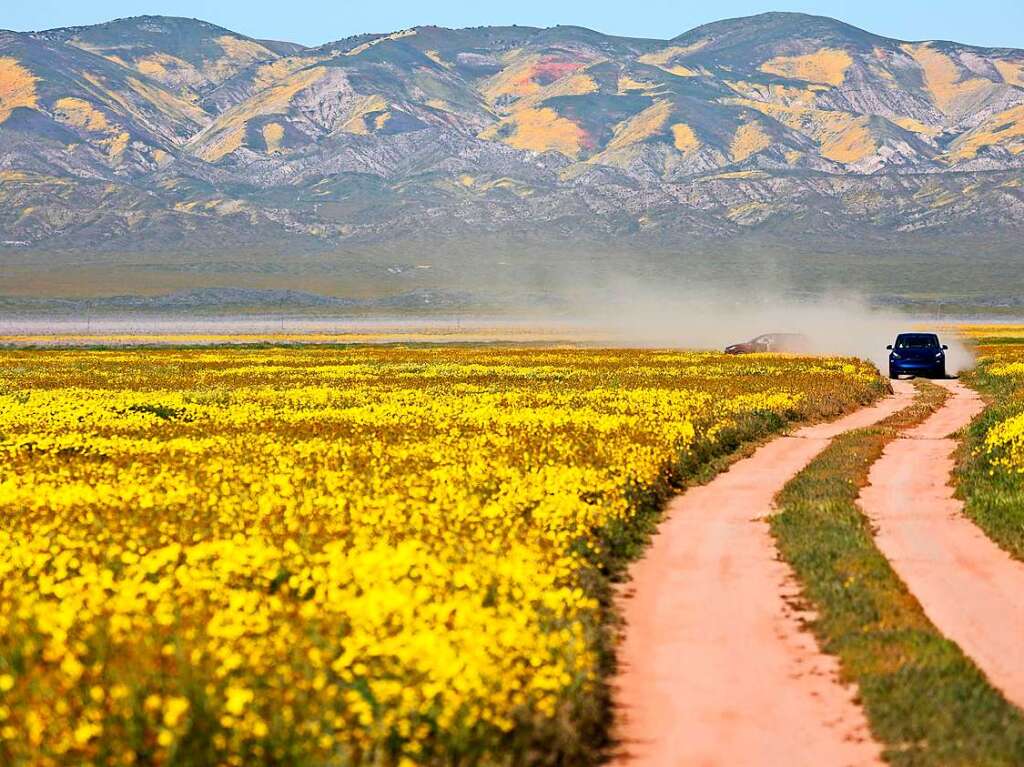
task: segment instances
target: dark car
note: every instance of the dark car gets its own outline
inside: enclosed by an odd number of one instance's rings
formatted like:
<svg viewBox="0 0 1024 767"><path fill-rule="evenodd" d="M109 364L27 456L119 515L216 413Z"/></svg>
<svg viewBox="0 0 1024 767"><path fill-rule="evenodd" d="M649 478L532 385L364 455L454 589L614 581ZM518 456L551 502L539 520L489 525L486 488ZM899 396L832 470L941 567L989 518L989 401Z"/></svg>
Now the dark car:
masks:
<svg viewBox="0 0 1024 767"><path fill-rule="evenodd" d="M940 344L939 337L933 333L902 333L897 336L895 343L886 348L890 350L889 361L889 378L897 378L901 375L928 376L942 378L946 377L946 351L948 347Z"/></svg>
<svg viewBox="0 0 1024 767"><path fill-rule="evenodd" d="M759 336L747 342L730 345L724 350L726 354L741 354L775 352L805 353L810 351L810 343L805 335L792 333L772 333Z"/></svg>

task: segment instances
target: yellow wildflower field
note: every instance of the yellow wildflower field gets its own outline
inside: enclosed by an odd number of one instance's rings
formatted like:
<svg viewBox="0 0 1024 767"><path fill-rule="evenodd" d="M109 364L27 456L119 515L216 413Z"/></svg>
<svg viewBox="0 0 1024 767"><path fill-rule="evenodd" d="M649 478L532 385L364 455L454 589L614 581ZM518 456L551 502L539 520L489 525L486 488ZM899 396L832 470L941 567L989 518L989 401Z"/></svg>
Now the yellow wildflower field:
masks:
<svg viewBox="0 0 1024 767"><path fill-rule="evenodd" d="M1024 326L1007 324L994 326L967 326L966 333L979 341L979 370L977 383L996 400L997 407L991 409L984 424L985 432L982 444L991 471L1024 474Z"/></svg>
<svg viewBox="0 0 1024 767"><path fill-rule="evenodd" d="M877 397L885 387L869 364L845 360L604 349L439 345L342 347L45 349L0 351L0 764L186 764L522 763L585 760L601 729L609 637L609 580L637 549L665 494L711 458L796 421L831 416Z"/></svg>
<svg viewBox="0 0 1024 767"><path fill-rule="evenodd" d="M977 368L966 375L968 382L986 398L987 407L968 429L958 468L958 491L965 501L965 512L999 545L1019 559L1024 559L1024 325L1001 324L985 326L967 326L962 331L977 343Z"/></svg>

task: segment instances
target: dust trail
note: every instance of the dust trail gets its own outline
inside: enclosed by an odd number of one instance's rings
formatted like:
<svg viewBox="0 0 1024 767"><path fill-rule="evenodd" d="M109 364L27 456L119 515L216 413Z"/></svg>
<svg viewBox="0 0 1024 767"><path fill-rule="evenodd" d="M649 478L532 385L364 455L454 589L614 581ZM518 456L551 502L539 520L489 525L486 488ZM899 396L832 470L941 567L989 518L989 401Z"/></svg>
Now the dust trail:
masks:
<svg viewBox="0 0 1024 767"><path fill-rule="evenodd" d="M854 356L872 361L881 370L886 370L888 355L886 348L900 331L937 330L926 319L890 310L875 308L856 295L836 293L803 298L772 291L728 291L709 289L680 289L669 284L657 287L624 279L600 288L577 288L566 299L579 321L604 329L623 342L644 346L702 348L723 348L727 345L748 340L765 333L801 333L809 339L811 350L816 354ZM954 333L940 333L941 341L948 345L947 366L951 374L973 367L973 353Z"/></svg>
<svg viewBox="0 0 1024 767"><path fill-rule="evenodd" d="M216 317L115 314L90 319L61 317L0 318L0 343L10 343L19 336L42 336L58 343L61 338L112 335L125 336L117 342L127 344L154 335L260 335L271 341L277 335L333 334L365 336L361 340L397 341L412 340L577 341L647 347L717 349L767 333L800 333L808 337L814 354L855 356L870 360L884 372L887 364L887 346L900 331L937 329L925 319L896 311L874 308L862 297L846 293L802 297L775 286L738 287L730 290L625 276L608 277L597 283L592 277L573 275L546 285L546 310L526 303L513 311L490 315L472 314L343 317L276 314L255 314ZM951 374L973 367L973 354L953 332L939 334L950 348L946 363Z"/></svg>

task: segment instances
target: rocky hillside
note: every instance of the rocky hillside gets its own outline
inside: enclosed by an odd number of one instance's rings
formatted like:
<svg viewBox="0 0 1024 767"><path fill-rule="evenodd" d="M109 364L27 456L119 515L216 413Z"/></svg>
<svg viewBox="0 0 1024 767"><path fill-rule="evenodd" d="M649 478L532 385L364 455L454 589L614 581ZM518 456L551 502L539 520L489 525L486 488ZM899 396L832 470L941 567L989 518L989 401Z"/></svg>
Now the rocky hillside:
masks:
<svg viewBox="0 0 1024 767"><path fill-rule="evenodd" d="M625 39L575 27L446 29L429 27L344 39L315 48L249 38L201 21L150 16L36 33L0 32L0 244L13 250L213 250L227 243L325 250L424 236L447 238L527 231L577 239L624 238L667 245L696 238L728 238L762 230L776 236L881 236L894 231L1016 233L1024 223L1024 51L886 39L828 18L776 13L709 24L668 40Z"/></svg>

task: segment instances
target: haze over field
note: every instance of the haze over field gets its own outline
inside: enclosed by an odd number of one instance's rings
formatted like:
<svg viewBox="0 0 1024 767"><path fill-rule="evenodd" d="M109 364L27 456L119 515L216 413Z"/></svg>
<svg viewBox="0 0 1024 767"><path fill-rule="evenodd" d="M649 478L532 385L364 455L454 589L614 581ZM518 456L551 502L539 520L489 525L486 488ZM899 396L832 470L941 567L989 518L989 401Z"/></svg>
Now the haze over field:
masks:
<svg viewBox="0 0 1024 767"><path fill-rule="evenodd" d="M706 285L813 295L855 288L876 304L933 309L939 304L981 312L1020 311L1022 261L1018 244L1024 222L1024 50L887 39L828 18L773 13L713 23L665 40L620 38L577 27L484 27L458 30L424 27L354 37L314 47L255 39L197 20L151 16L35 33L0 32L0 311L83 314L105 305L110 311L238 311L279 306L330 313L538 310L560 300L564 273L671 284L690 294Z"/></svg>

